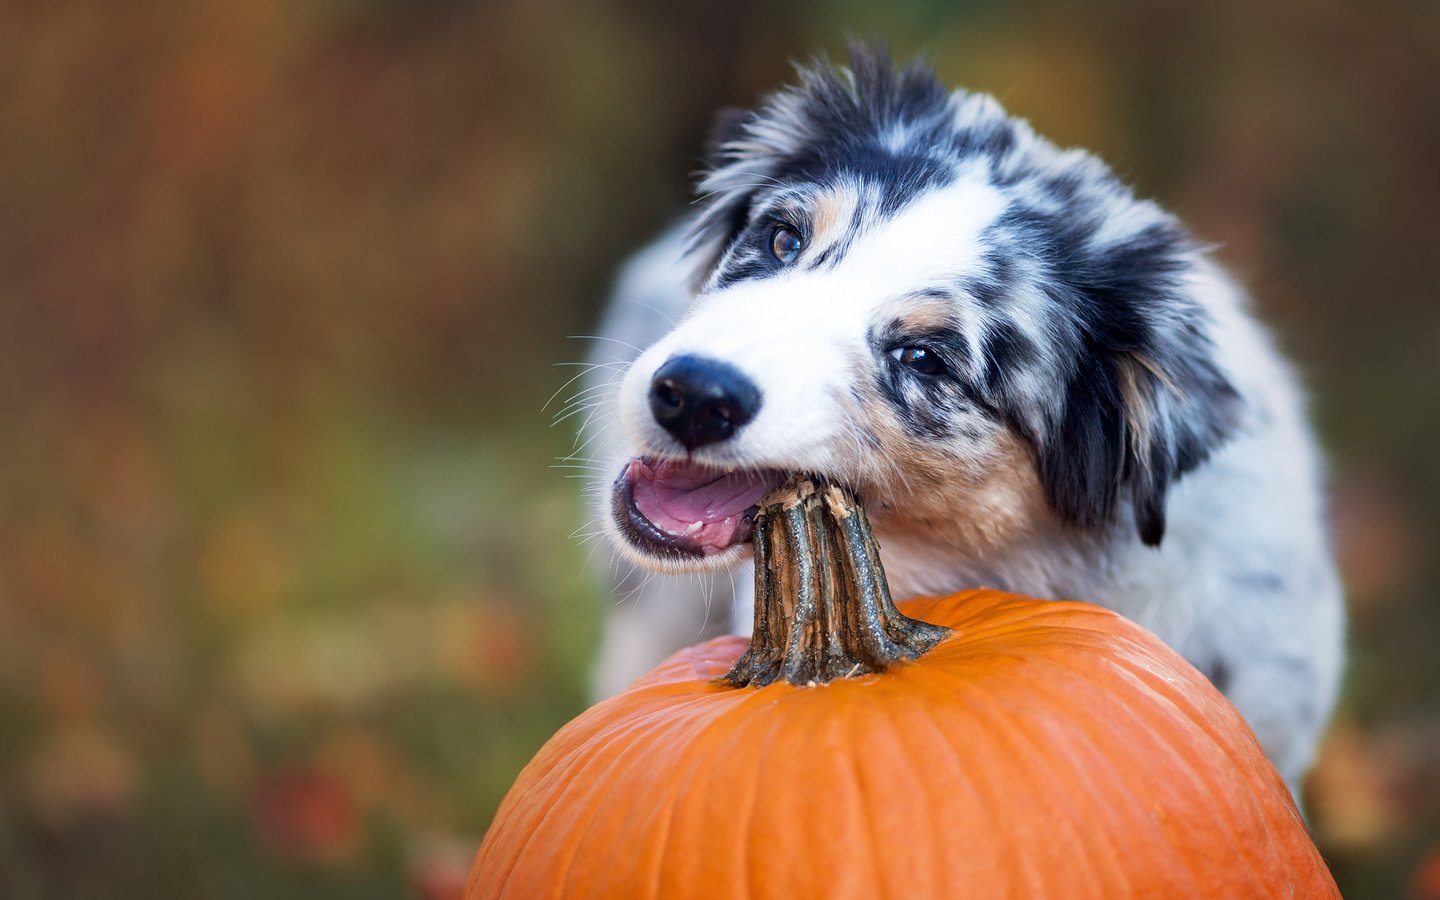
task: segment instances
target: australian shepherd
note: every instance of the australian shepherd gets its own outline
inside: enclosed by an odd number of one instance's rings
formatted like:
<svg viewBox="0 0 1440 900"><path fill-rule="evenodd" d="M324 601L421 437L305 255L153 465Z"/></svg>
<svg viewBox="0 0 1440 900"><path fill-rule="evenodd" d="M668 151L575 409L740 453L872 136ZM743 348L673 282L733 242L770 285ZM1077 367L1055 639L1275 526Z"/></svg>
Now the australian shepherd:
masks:
<svg viewBox="0 0 1440 900"><path fill-rule="evenodd" d="M692 216L633 261L620 281L600 365L587 452L601 458L602 521L629 565L670 574L725 570L747 562L754 504L792 472L820 473L852 486L866 503L896 598L984 586L1050 598L1082 599L1110 607L1153 631L1209 676L1246 717L1277 767L1293 786L1308 765L1335 698L1342 657L1343 603L1323 521L1320 463L1295 379L1235 285L1173 216L1131 191L1093 154L1050 144L986 95L946 89L924 65L897 71L883 52L859 48L846 68L817 63L754 110L721 117ZM690 617L701 603L693 578L667 586L663 577L639 589L639 602L613 614L599 671L600 690L609 692L697 634ZM743 573L726 625L742 633L749 626Z"/></svg>

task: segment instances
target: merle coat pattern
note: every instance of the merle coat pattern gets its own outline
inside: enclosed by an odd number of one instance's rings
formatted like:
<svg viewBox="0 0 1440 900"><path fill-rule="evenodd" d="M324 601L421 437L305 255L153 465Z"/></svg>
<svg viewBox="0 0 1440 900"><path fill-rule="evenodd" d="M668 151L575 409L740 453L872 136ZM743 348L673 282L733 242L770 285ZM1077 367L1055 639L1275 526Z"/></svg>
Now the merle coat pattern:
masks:
<svg viewBox="0 0 1440 900"><path fill-rule="evenodd" d="M896 72L884 54L861 48L845 70L817 63L755 111L724 115L713 140L697 213L634 260L623 274L604 333L644 352L602 350L586 449L600 459L601 515L626 561L671 573L724 571L746 563L749 514L736 511L788 471L820 472L855 486L867 504L896 597L984 586L1105 604L1151 629L1211 677L1238 707L1292 787L1307 767L1334 700L1341 665L1342 601L1322 522L1320 466L1294 379L1234 286L1173 216L1133 194L1093 155L1051 145L985 95L947 90L921 65ZM606 694L699 633L700 598L722 602L727 627L748 628L748 572L700 583L686 575L649 579L613 611L597 676Z"/></svg>

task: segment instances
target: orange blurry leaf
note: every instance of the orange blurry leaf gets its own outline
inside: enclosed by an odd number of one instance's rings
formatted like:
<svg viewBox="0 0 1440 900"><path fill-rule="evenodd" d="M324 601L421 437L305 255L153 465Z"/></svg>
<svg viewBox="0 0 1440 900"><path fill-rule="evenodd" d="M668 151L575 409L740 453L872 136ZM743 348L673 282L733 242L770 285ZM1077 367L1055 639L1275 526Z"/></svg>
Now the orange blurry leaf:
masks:
<svg viewBox="0 0 1440 900"><path fill-rule="evenodd" d="M1427 854L1425 854L1417 865L1408 885L1407 896L1410 900L1440 900L1440 844L1436 844Z"/></svg>
<svg viewBox="0 0 1440 900"><path fill-rule="evenodd" d="M269 774L259 784L252 801L254 820L262 838L274 853L282 857L327 862L340 862L352 856L359 846L361 823L355 803L340 781L328 773L310 768L297 768Z"/></svg>

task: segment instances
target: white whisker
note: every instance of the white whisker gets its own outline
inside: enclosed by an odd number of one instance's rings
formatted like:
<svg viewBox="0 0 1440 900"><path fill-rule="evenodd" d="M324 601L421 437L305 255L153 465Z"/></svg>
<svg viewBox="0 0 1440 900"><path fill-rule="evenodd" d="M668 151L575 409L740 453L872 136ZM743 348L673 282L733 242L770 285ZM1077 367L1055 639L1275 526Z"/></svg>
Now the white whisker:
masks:
<svg viewBox="0 0 1440 900"><path fill-rule="evenodd" d="M619 345L634 351L637 355L643 353L644 349L633 344L613 337L602 335L566 335L567 339L576 340L588 340L603 341Z"/></svg>

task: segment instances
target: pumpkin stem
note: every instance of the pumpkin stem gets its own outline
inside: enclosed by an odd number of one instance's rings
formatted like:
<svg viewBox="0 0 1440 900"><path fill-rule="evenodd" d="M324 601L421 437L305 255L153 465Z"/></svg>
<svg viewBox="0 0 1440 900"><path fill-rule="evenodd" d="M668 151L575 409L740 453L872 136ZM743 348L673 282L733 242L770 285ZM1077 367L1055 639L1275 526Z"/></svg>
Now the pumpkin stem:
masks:
<svg viewBox="0 0 1440 900"><path fill-rule="evenodd" d="M874 536L862 508L851 491L818 478L796 476L762 500L754 525L755 583L755 620L750 646L722 679L734 687L766 685L781 677L793 684L802 685L881 671L899 661L918 658L948 634L950 629L905 617L891 599Z"/></svg>

